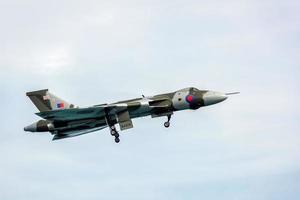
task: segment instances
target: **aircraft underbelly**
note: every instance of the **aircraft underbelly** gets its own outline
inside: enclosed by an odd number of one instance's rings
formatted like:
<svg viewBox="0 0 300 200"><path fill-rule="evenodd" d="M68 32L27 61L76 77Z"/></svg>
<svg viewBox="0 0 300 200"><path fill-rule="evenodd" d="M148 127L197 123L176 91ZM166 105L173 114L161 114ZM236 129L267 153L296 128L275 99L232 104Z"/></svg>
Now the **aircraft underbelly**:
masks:
<svg viewBox="0 0 300 200"><path fill-rule="evenodd" d="M151 115L152 107L151 109L148 105L146 106L142 106L139 108L135 110L129 112L131 118L143 117L149 115Z"/></svg>

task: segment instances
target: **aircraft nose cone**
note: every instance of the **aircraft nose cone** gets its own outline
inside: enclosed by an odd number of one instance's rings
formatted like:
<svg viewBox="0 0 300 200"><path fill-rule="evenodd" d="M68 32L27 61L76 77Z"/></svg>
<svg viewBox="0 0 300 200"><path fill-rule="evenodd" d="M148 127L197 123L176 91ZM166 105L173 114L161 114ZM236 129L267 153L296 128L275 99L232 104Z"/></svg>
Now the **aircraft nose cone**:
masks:
<svg viewBox="0 0 300 200"><path fill-rule="evenodd" d="M220 92L218 92L209 91L203 95L204 105L207 106L219 103L227 99L229 97L225 94Z"/></svg>

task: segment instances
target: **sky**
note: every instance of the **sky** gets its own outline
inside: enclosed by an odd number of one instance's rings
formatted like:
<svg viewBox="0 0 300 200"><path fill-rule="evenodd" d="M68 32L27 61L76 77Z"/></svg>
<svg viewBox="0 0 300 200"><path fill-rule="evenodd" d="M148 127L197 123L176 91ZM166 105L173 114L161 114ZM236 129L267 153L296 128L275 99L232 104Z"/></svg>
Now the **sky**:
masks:
<svg viewBox="0 0 300 200"><path fill-rule="evenodd" d="M50 1L36 0L0 0L0 91L1 95L0 138L0 199L31 200L65 199L148 200L182 199L265 200L300 199L300 137L299 110L300 62L299 58L300 42L300 2L295 0L229 0L221 1L187 0L183 1L133 0L89 0L85 1L57 0ZM241 91L240 95L233 96L219 104L194 111L177 112L173 115L170 129L163 128L164 118L142 118L133 120L135 128L121 132L121 144L115 144L107 129L82 136L53 142L50 133L24 133L23 127L38 120L37 110L26 96L25 92L47 88L61 98L81 107L150 95L175 91L190 86L224 92Z"/></svg>

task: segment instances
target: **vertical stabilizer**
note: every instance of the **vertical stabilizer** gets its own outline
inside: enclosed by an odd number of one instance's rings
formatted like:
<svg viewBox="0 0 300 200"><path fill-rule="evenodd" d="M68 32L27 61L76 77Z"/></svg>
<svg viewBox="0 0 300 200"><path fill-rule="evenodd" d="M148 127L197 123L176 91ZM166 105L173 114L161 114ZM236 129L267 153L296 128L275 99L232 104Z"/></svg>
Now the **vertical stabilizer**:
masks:
<svg viewBox="0 0 300 200"><path fill-rule="evenodd" d="M74 105L67 102L57 97L49 92L48 93L48 89L46 89L42 90L34 91L26 93L26 95L30 98L33 103L38 109L41 112L55 110L61 109L65 109L74 108Z"/></svg>

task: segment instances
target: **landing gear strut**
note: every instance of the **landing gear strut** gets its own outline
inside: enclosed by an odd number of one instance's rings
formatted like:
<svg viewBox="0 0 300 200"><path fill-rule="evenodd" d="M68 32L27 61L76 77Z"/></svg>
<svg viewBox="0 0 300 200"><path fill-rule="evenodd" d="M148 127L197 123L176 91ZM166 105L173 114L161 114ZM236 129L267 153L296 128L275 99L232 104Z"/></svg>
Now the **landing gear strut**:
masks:
<svg viewBox="0 0 300 200"><path fill-rule="evenodd" d="M165 128L169 128L170 124L171 115L166 116L168 117L167 123L166 121L164 124Z"/></svg>
<svg viewBox="0 0 300 200"><path fill-rule="evenodd" d="M108 126L110 130L110 134L115 137L115 142L118 143L120 142L119 136L120 136L117 130L116 129L115 125L114 124L108 114L107 110L105 110L106 115L105 118L106 123Z"/></svg>

